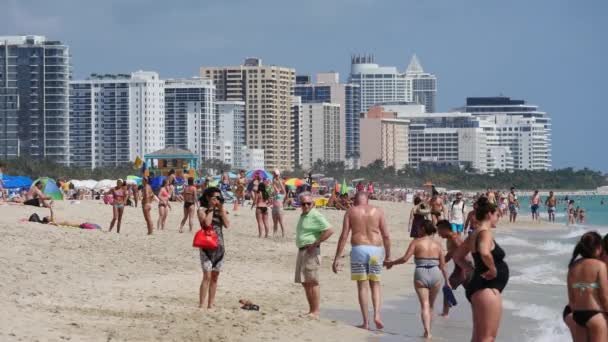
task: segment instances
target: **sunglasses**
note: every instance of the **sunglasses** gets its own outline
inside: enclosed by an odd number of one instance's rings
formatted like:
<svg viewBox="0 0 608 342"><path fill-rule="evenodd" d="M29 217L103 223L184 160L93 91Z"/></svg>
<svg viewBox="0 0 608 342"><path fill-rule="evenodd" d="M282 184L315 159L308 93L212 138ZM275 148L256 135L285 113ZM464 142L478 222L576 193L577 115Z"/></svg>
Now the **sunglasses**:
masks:
<svg viewBox="0 0 608 342"><path fill-rule="evenodd" d="M312 202L302 202L301 205L304 206L312 206Z"/></svg>

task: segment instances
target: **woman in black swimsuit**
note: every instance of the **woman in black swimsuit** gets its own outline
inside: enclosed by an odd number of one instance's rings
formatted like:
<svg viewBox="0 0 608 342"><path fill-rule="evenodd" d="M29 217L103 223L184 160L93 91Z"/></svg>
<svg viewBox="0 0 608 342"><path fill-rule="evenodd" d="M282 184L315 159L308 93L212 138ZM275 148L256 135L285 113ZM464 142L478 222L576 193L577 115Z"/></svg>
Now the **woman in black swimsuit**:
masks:
<svg viewBox="0 0 608 342"><path fill-rule="evenodd" d="M606 264L602 261L603 249L601 236L596 232L586 232L581 238L575 248L570 262L567 281L568 297L568 304L563 311L563 318L570 330L574 341L605 341L608 337L608 323L606 315L608 311L608 272Z"/></svg>
<svg viewBox="0 0 608 342"><path fill-rule="evenodd" d="M498 333L502 312L502 299L501 294L508 281L509 275L509 268L504 261L505 251L494 241L490 229L495 228L499 218L498 207L494 204L490 203L486 197L482 197L477 200L476 219L479 224L476 228L459 247L454 258L457 264L463 269L472 272L472 277L466 289L466 296L472 305L473 323L473 334L472 341L494 341ZM466 261L466 257L470 252L473 256L475 269L471 270L470 264Z"/></svg>
<svg viewBox="0 0 608 342"><path fill-rule="evenodd" d="M262 227L264 227L265 239L269 237L268 209L270 197L267 191L265 183L261 182L257 187L257 189L254 188L253 193L253 199L251 208L256 208L256 219L258 227L259 237L260 239L262 236Z"/></svg>
<svg viewBox="0 0 608 342"><path fill-rule="evenodd" d="M184 190L182 194L184 202L183 207L184 215L179 227L179 232L182 233L184 225L188 220L190 232L192 232L193 228L193 218L196 208L196 199L197 189L194 185L194 178L190 177L188 180L188 185Z"/></svg>

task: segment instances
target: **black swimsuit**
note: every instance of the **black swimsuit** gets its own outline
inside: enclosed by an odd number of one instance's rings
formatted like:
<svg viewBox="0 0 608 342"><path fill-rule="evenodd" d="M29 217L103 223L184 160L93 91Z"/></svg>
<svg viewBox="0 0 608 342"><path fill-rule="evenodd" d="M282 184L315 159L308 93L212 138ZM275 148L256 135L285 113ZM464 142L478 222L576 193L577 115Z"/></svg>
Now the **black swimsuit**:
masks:
<svg viewBox="0 0 608 342"><path fill-rule="evenodd" d="M494 241L495 246L491 253L497 272L495 279L487 280L480 276L489 270L483 261L479 252L472 253L475 267L471 279L466 288L466 296L470 303L473 294L478 291L487 288L498 289L501 293L506 286L509 278L509 270L508 265L504 262L505 254L504 250ZM479 234L476 238L476 249L479 241Z"/></svg>

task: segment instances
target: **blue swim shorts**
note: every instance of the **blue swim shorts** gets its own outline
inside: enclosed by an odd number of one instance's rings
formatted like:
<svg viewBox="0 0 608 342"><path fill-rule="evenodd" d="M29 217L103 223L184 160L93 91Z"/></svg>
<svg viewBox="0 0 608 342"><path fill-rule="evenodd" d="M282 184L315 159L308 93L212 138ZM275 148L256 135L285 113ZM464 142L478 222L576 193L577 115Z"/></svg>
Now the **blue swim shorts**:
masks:
<svg viewBox="0 0 608 342"><path fill-rule="evenodd" d="M359 245L357 246L353 246L351 252L351 279L357 281L363 281L367 280L374 281L380 281L381 274L385 255L383 247L366 245Z"/></svg>
<svg viewBox="0 0 608 342"><path fill-rule="evenodd" d="M461 233L464 232L464 224L451 223L452 231L455 232Z"/></svg>

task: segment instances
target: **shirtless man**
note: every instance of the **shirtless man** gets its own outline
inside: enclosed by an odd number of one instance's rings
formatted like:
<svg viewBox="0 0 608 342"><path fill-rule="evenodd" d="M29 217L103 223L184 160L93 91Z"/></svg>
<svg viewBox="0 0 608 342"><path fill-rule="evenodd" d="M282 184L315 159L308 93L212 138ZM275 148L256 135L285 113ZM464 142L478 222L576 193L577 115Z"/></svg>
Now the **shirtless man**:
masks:
<svg viewBox="0 0 608 342"><path fill-rule="evenodd" d="M158 198L154 194L150 185L147 176L142 179L143 188L142 191L142 208L144 217L147 225L148 235L152 235L154 227L151 215L152 201Z"/></svg>
<svg viewBox="0 0 608 342"><path fill-rule="evenodd" d="M488 188L486 194L486 195L488 199L489 203L494 204L496 205L497 203L496 199L496 195L494 191Z"/></svg>
<svg viewBox="0 0 608 342"><path fill-rule="evenodd" d="M51 198L47 196L41 191L43 185L42 182L38 182L33 186L31 186L26 197L26 201L22 204L38 207L42 204L43 207L50 208L54 201L46 202Z"/></svg>
<svg viewBox="0 0 608 342"><path fill-rule="evenodd" d="M446 265L451 260L454 253L463 242L463 241L458 233L453 231L451 223L446 220L440 220L437 225L438 233L440 237L446 239L447 254L445 256ZM466 283L468 276L462 268L455 264L454 269L448 280L452 289L455 290L458 286L462 285L466 286ZM441 316L448 318L450 305L449 305L446 297L444 296L443 312Z"/></svg>
<svg viewBox="0 0 608 342"><path fill-rule="evenodd" d="M436 225L439 220L442 219L444 211L444 206L442 197L438 195L434 195L431 199L429 203L429 204L431 208L431 219L433 224Z"/></svg>
<svg viewBox="0 0 608 342"><path fill-rule="evenodd" d="M374 321L377 329L384 329L380 314L381 302L381 289L380 278L384 261L390 261L391 242L382 209L368 205L368 194L364 192L357 192L355 199L356 206L352 207L345 213L342 232L338 244L332 268L334 273L338 273L339 267L339 261L349 236L352 230L351 242L352 246L351 255L351 279L357 281L358 297L363 320L362 324L358 327L369 330L368 311L368 283L372 293L372 299L374 310Z"/></svg>
<svg viewBox="0 0 608 342"><path fill-rule="evenodd" d="M538 190L535 190L533 195L530 200L531 211L532 215L532 220L540 222L539 210L541 199L540 200L540 195Z"/></svg>
<svg viewBox="0 0 608 342"><path fill-rule="evenodd" d="M557 204L557 200L555 196L553 191L550 191L549 196L545 202L546 207L547 205L548 217L550 222L555 222L555 213Z"/></svg>
<svg viewBox="0 0 608 342"><path fill-rule="evenodd" d="M512 186L508 195L508 205L510 222L514 223L516 221L517 215L519 208L519 203L515 194L515 188L513 187Z"/></svg>

